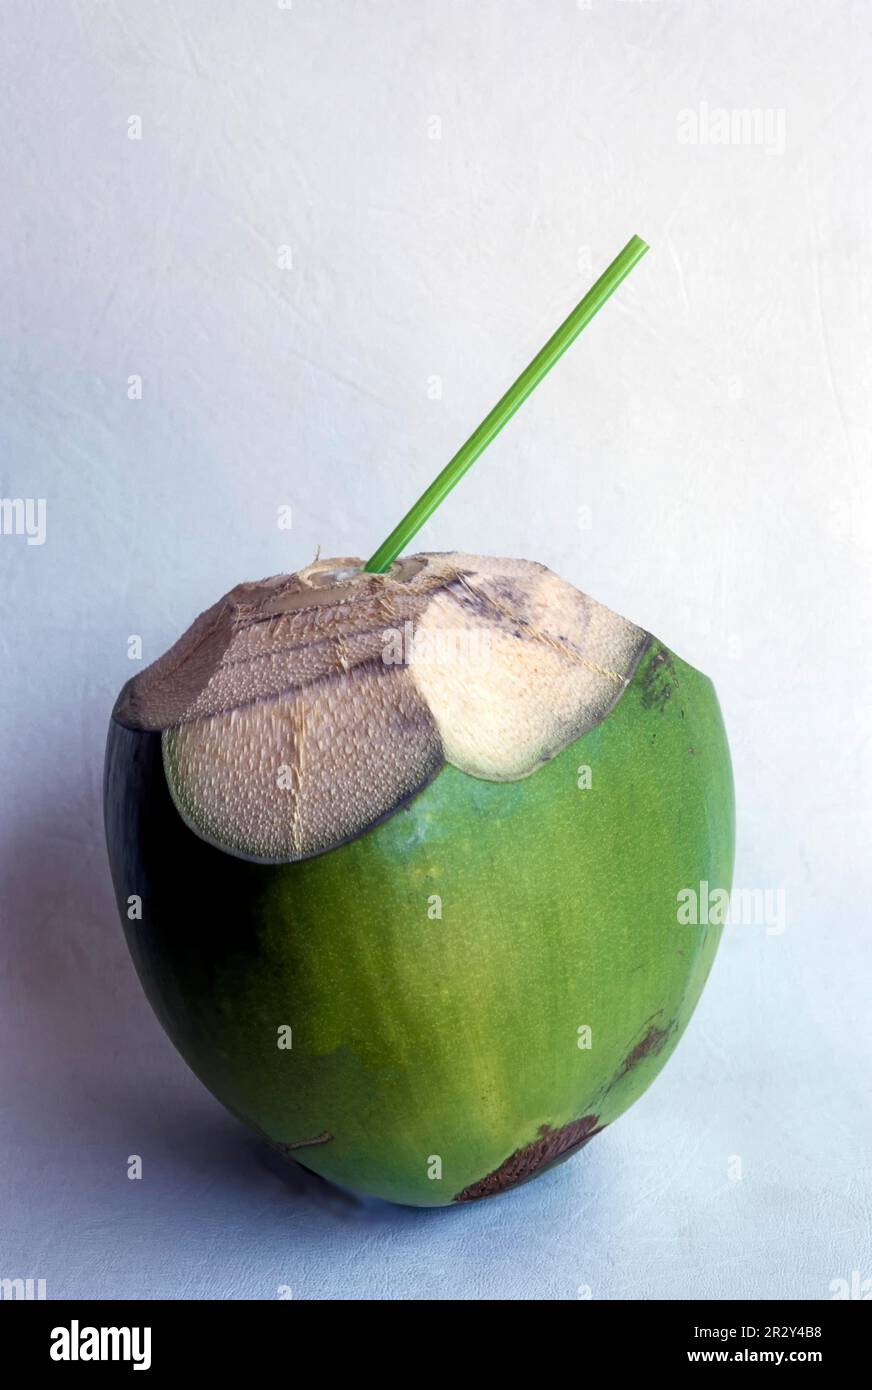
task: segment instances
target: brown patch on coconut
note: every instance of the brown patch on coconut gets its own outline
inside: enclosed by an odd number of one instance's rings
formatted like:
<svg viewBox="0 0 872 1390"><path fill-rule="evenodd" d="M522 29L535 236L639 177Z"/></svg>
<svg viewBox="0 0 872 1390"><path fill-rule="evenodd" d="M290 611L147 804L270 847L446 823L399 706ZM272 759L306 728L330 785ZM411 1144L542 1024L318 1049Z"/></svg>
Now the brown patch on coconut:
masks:
<svg viewBox="0 0 872 1390"><path fill-rule="evenodd" d="M401 560L386 574L366 574L359 559L323 560L295 574L238 586L200 617L170 650L126 685L113 712L117 722L134 729L162 730L166 777L178 811L195 832L229 853L268 862L296 860L332 848L378 823L422 789L447 760L472 776L504 781L524 777L604 718L624 691L649 640L648 635L535 563L458 554L422 555Z"/></svg>
<svg viewBox="0 0 872 1390"><path fill-rule="evenodd" d="M677 1024L673 1021L662 1028L654 1026L650 1027L644 1036L632 1049L623 1060L616 1077L612 1085L621 1080L637 1066L648 1058L657 1056L665 1047L675 1034Z"/></svg>
<svg viewBox="0 0 872 1390"><path fill-rule="evenodd" d="M545 1125L540 1128L538 1139L513 1153L496 1170L462 1190L453 1200L458 1203L471 1201L494 1195L525 1182L541 1172L570 1157L577 1152L606 1126L600 1126L597 1115L588 1115L554 1130Z"/></svg>

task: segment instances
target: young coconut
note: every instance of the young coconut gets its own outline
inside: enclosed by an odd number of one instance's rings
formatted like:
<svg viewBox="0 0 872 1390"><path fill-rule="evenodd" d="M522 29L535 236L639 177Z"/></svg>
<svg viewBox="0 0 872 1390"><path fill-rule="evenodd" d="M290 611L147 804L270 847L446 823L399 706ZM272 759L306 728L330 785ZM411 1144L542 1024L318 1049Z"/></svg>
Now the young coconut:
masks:
<svg viewBox="0 0 872 1390"><path fill-rule="evenodd" d="M106 821L117 896L136 967L163 1026L198 1076L231 1110L318 1173L361 1192L419 1205L437 1205L498 1192L577 1150L642 1093L671 1053L692 1012L712 962L721 926L680 926L678 894L701 881L728 889L732 862L732 796L727 745L712 684L645 633L533 562L423 553L377 576L352 560L322 561L294 575L239 586L199 618L170 651L126 685L115 708L107 752ZM141 898L143 921L125 920L131 896Z"/></svg>
<svg viewBox="0 0 872 1390"><path fill-rule="evenodd" d="M228 1108L305 1166L357 1191L419 1206L465 1202L521 1183L578 1150L641 1095L672 1052L695 1006L716 950L721 924L680 925L679 902L700 882L729 891L733 850L733 796L728 748L713 685L645 632L534 563L461 554L420 554L392 563L399 550L574 336L642 251L631 243L367 566L348 559L317 562L296 574L239 586L208 610L166 654L123 687L110 722L104 805L108 848L122 921L142 983L165 1029L195 1072Z"/></svg>

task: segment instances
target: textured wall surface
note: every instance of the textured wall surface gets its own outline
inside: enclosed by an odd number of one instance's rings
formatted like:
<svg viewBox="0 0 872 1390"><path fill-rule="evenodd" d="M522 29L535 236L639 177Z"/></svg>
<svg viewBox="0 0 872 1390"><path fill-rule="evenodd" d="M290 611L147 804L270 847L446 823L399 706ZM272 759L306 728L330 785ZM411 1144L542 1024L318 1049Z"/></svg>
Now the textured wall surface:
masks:
<svg viewBox="0 0 872 1390"><path fill-rule="evenodd" d="M866 3L644 0L246 0L10 0L0 14L2 218L0 496L46 501L45 535L0 534L3 753L0 1014L0 1276L46 1278L48 1296L272 1298L285 1285L299 1298L428 1298L831 1297L834 1281L872 1280L869 1092L872 863L869 690L872 109L867 69L872 16ZM634 230L654 249L428 526L423 546L534 557L659 636L716 680L732 744L738 795L738 886L769 891L770 924L729 927L707 991L677 1055L641 1102L570 1164L496 1202L438 1213L359 1203L303 1175L289 1180L186 1071L141 996L114 912L102 836L100 790L105 723L137 633L148 661L235 581L298 568L315 554L368 554ZM143 1156L143 1180L127 1179L128 1155Z"/></svg>

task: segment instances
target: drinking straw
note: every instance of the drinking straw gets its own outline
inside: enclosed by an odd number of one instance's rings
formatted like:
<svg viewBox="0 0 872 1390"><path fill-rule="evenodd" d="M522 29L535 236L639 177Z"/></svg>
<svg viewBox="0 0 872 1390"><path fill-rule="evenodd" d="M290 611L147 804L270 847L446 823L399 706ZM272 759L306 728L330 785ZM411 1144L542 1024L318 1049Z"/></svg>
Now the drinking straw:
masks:
<svg viewBox="0 0 872 1390"><path fill-rule="evenodd" d="M374 553L364 567L367 572L380 573L386 572L431 515L616 289L649 248L645 241L634 235L476 429Z"/></svg>

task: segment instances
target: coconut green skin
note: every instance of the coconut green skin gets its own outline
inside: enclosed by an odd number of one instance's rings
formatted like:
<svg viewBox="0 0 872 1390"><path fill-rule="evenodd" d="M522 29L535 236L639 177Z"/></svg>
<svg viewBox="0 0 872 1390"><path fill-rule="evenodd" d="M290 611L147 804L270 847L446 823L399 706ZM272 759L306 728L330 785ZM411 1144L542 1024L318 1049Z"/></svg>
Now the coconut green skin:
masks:
<svg viewBox="0 0 872 1390"><path fill-rule="evenodd" d="M711 968L721 927L678 925L677 894L687 887L730 888L735 835L730 755L712 682L652 641L623 697L604 721L525 780L502 784L475 779L447 765L410 804L355 841L303 862L268 866L244 861L207 845L186 827L171 802L162 767L159 736L110 726L106 773L106 835L122 923L144 989L170 1038L199 1078L230 1110L274 1141L292 1145L319 1140L292 1153L305 1167L358 1192L422 1207L447 1204L546 1134L582 1118L584 1134L612 1122L650 1085L681 1037ZM142 920L128 919L129 896L142 898ZM278 1046L281 1028L291 1028L292 1047ZM591 788L579 788L581 766L590 768Z"/></svg>

